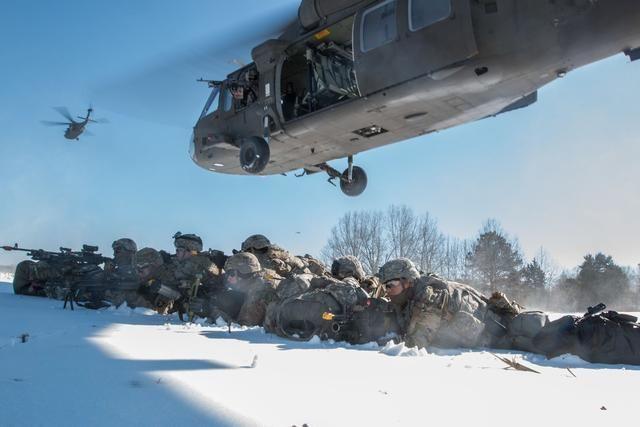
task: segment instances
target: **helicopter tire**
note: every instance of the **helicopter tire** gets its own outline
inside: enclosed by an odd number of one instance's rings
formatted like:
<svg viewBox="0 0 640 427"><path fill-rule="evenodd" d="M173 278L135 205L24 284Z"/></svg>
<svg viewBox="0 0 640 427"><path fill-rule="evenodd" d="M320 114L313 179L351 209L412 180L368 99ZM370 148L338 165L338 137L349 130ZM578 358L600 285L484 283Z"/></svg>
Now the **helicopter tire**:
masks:
<svg viewBox="0 0 640 427"><path fill-rule="evenodd" d="M368 180L367 176L364 170L360 167L354 165L352 173L352 178L351 182L347 181L348 177L348 169L345 170L342 175L342 179L340 181L340 187L343 193L348 196L353 197L359 196L363 193L367 186Z"/></svg>
<svg viewBox="0 0 640 427"><path fill-rule="evenodd" d="M270 149L268 143L263 138L257 137L252 137L244 140L241 145L240 150L240 165L244 171L250 174L257 174L263 171L266 167L270 158Z"/></svg>

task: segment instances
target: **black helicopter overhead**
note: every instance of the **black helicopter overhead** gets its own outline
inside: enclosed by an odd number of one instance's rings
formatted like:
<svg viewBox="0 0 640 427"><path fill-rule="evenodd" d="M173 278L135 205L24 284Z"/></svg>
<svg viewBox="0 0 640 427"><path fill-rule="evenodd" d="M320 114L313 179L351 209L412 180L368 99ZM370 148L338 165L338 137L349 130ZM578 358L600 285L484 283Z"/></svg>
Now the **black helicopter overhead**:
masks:
<svg viewBox="0 0 640 427"><path fill-rule="evenodd" d="M191 143L191 155L197 165L214 172L232 174L279 174L303 168L302 175L325 171L333 179L339 179L342 192L355 197L364 191L368 179L363 169L353 165L353 156L360 152L528 106L537 101L537 89L577 68L622 52L632 60L640 59L640 0L301 0L297 17L278 38L267 40L252 50L253 62L231 73L222 81L207 81L212 91L196 125ZM328 165L328 161L347 157L349 166L341 173Z"/></svg>
<svg viewBox="0 0 640 427"><path fill-rule="evenodd" d="M95 120L90 118L93 111L91 107L87 109L87 113L85 117L80 116L76 117L81 121L76 121L74 120L66 107L54 107L54 109L60 113L69 122L62 122L42 121L42 123L48 126L67 126L64 135L65 138L71 140L79 140L79 136L84 133L88 135L92 135L86 130L86 126L90 123L104 123L104 120Z"/></svg>

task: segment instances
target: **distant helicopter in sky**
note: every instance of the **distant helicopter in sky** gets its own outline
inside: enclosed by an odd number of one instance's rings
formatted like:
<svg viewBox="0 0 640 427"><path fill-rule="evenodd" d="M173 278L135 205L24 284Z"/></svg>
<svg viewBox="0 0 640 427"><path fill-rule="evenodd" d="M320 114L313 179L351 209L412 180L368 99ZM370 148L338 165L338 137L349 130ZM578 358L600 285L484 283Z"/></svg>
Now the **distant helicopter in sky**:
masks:
<svg viewBox="0 0 640 427"><path fill-rule="evenodd" d="M88 108L87 111L86 116L77 116L80 121L74 120L66 107L54 107L55 110L59 112L62 116L68 120L68 122L62 122L42 121L42 123L48 126L67 126L64 135L65 138L71 140L79 140L80 135L84 133L87 135L93 135L85 129L88 123L106 123L106 120L97 120L90 118L94 108Z"/></svg>

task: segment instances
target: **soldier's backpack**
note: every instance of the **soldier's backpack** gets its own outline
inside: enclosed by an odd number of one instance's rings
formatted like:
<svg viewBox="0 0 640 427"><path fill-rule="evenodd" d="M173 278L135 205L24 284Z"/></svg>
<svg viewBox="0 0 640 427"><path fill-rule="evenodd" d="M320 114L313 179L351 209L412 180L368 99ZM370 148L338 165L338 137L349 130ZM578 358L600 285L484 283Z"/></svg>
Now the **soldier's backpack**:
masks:
<svg viewBox="0 0 640 427"><path fill-rule="evenodd" d="M548 324L533 340L536 351L543 353L548 357L553 357L567 353L574 354L591 363L624 364L640 365L640 326L636 317L619 313L612 311L595 313L590 311L582 317L572 316L566 316Z"/></svg>

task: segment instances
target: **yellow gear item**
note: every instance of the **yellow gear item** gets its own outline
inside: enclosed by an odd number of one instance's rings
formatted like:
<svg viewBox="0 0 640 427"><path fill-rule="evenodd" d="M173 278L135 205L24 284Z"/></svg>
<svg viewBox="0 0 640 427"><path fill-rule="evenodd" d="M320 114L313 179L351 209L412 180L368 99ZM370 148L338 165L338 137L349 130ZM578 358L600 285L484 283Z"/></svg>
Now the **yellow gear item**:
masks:
<svg viewBox="0 0 640 427"><path fill-rule="evenodd" d="M332 320L335 318L335 314L328 312L324 312L322 315L323 320L331 321Z"/></svg>

